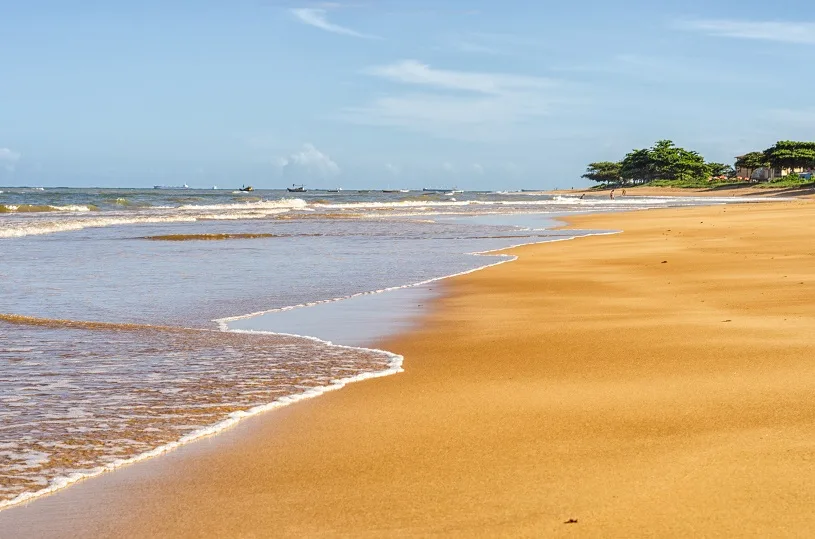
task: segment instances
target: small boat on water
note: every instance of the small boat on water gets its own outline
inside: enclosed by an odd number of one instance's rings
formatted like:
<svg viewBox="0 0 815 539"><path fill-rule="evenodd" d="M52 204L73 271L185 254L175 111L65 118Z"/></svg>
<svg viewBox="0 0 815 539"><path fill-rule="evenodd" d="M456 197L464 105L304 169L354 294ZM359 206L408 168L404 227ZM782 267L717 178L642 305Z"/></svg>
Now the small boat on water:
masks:
<svg viewBox="0 0 815 539"><path fill-rule="evenodd" d="M246 192L250 192L254 191L254 190L253 186L249 185L251 186L243 186L238 190L241 191Z"/></svg>
<svg viewBox="0 0 815 539"><path fill-rule="evenodd" d="M168 186L156 185L155 184L154 189L177 190L182 189L189 189L189 187L186 183L181 186Z"/></svg>
<svg viewBox="0 0 815 539"><path fill-rule="evenodd" d="M304 185L300 185L298 186L294 184L293 183L292 187L287 187L287 191L290 192L296 192L300 193L308 191L304 188Z"/></svg>
<svg viewBox="0 0 815 539"><path fill-rule="evenodd" d="M448 193L456 190L455 189L454 187L453 189L447 188L423 188L422 191L425 192L433 192Z"/></svg>
<svg viewBox="0 0 815 539"><path fill-rule="evenodd" d="M338 193L342 191L342 188L337 188L335 189L327 189L326 192L331 193Z"/></svg>

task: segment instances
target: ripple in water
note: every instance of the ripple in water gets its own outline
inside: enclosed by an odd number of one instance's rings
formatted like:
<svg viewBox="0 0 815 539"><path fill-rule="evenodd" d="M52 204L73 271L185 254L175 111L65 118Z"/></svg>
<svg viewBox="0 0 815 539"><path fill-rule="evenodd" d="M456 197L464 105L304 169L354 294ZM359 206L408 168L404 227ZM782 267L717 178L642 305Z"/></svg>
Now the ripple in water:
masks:
<svg viewBox="0 0 815 539"><path fill-rule="evenodd" d="M10 318L14 323L0 320L0 506L22 494L43 490L74 474L92 474L224 421L234 414L366 374L393 371L394 356L380 351L341 347L310 339L277 335L249 334L130 325L75 323Z"/></svg>

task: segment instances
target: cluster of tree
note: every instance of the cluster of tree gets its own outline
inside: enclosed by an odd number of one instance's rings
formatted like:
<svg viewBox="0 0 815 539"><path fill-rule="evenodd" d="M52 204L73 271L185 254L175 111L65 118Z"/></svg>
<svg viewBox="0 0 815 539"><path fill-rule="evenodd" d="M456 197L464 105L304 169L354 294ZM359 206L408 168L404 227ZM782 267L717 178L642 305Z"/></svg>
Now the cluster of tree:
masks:
<svg viewBox="0 0 815 539"><path fill-rule="evenodd" d="M707 163L699 153L679 147L669 140L660 140L651 148L634 150L626 155L621 162L598 162L589 164L583 177L594 181L606 183L646 183L656 180L674 180L693 181L707 179L711 177L726 176L735 172L731 166L720 163Z"/></svg>
<svg viewBox="0 0 815 539"><path fill-rule="evenodd" d="M794 170L799 169L815 169L815 142L789 141L779 141L773 146L763 151L756 151L748 153L738 158L736 162L736 167L747 170L750 178L756 170L763 168L786 169Z"/></svg>
<svg viewBox="0 0 815 539"><path fill-rule="evenodd" d="M733 166L721 163L709 163L697 152L678 147L670 140L660 140L651 148L634 150L626 155L622 161L590 163L582 177L598 182L614 184L626 183L633 184L647 183L656 180L673 180L699 182L713 178L734 177L737 172ZM751 176L754 171L764 167L797 169L795 168L815 168L815 142L780 141L772 147L762 152L751 152L738 159L735 167L747 169Z"/></svg>

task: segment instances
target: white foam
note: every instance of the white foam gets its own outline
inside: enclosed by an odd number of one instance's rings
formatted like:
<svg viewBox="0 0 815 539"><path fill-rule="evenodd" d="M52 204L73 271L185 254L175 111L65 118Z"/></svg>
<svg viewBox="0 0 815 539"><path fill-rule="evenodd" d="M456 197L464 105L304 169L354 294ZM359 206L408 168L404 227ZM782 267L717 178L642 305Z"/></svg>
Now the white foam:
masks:
<svg viewBox="0 0 815 539"><path fill-rule="evenodd" d="M242 420L255 415L321 395L327 392L340 389L350 383L395 374L402 372L402 356L383 350L339 345L313 337L278 333L241 331L235 329L234 333L248 333L281 335L304 338L333 347L379 353L389 358L388 368L382 371L369 372L334 380L327 385L311 388L301 393L281 397L269 403L253 407L248 410L232 412L224 420L209 426L200 428L174 441L127 459L120 459L85 472L78 472L54 479L44 488L37 491L23 493L12 499L0 502L0 510L55 492L78 481L99 475L115 469L166 453L198 439L218 433L233 426ZM38 455L37 458L45 458Z"/></svg>
<svg viewBox="0 0 815 539"><path fill-rule="evenodd" d="M265 200L254 202L248 202L228 204L200 205L183 205L176 208L183 211L193 210L194 211L213 210L217 211L221 210L228 211L246 211L272 209L301 209L307 206L306 201L298 198L292 198L294 199Z"/></svg>
<svg viewBox="0 0 815 539"><path fill-rule="evenodd" d="M55 492L83 479L92 477L169 452L195 440L218 433L233 426L243 419L340 389L351 383L395 374L403 372L403 357L390 351L370 348L341 345L311 336L283 333L247 330L233 330L228 328L228 322L272 312L287 310L347 299L363 295L382 293L389 291L414 287L474 272L516 260L517 256L500 254L501 251L527 245L569 240L585 236L613 234L618 232L611 231L539 241L522 243L487 251L468 253L477 256L501 256L502 260L464 271L415 283L305 304L291 306L245 315L214 320L218 325L218 331L247 334L278 335L303 338L334 347L351 350L379 353L389 358L388 368L381 371L367 372L335 380L326 385L315 387L301 393L281 397L269 403L257 406L245 411L231 412L226 419L212 425L198 429L174 441L160 446L154 449L127 459L121 459L85 472L78 472L54 479L44 488L37 491L22 493L12 499L0 502L0 510Z"/></svg>

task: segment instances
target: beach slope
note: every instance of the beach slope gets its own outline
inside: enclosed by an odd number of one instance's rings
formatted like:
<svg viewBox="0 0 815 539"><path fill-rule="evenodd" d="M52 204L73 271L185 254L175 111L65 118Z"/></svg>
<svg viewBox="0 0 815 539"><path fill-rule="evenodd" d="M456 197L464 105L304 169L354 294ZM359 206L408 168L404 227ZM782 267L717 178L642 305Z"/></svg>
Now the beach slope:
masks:
<svg viewBox="0 0 815 539"><path fill-rule="evenodd" d="M702 207L576 217L570 223L578 228L619 229L624 233L510 249L519 260L446 281L444 296L429 307L423 327L380 345L405 356L405 373L362 383L245 422L229 432L156 459L78 485L29 505L0 512L0 535L172 537L401 536L803 536L815 534L815 241L815 204L799 202Z"/></svg>

